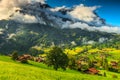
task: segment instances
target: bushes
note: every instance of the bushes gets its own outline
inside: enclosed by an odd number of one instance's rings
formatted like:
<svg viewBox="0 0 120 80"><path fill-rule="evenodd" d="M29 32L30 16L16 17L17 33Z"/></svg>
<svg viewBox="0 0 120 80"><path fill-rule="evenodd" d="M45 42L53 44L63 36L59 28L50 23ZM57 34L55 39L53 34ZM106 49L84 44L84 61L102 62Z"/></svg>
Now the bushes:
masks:
<svg viewBox="0 0 120 80"><path fill-rule="evenodd" d="M118 78L118 76L116 75L112 75L112 78Z"/></svg>
<svg viewBox="0 0 120 80"><path fill-rule="evenodd" d="M105 70L109 70L108 60L105 58L104 60L103 58L102 65Z"/></svg>
<svg viewBox="0 0 120 80"><path fill-rule="evenodd" d="M85 64L82 64L81 67L81 71L84 72L89 69L89 65Z"/></svg>
<svg viewBox="0 0 120 80"><path fill-rule="evenodd" d="M69 56L69 60L68 67L71 69L76 69L77 65L76 66L76 61L75 57Z"/></svg>
<svg viewBox="0 0 120 80"><path fill-rule="evenodd" d="M18 52L16 51L14 51L11 56L12 58L12 60L17 60L18 58Z"/></svg>

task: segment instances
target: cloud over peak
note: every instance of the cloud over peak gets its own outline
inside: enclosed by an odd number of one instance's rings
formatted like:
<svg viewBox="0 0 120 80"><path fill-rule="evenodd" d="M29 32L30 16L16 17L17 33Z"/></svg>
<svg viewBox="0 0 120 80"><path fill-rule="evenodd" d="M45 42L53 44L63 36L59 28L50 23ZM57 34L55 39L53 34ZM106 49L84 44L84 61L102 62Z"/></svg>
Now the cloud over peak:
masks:
<svg viewBox="0 0 120 80"><path fill-rule="evenodd" d="M52 8L50 7L48 8L49 5L46 4L45 0L10 0L12 1L6 0L1 0L0 3L0 20L5 19L9 20L10 19L23 23L35 23L48 24L52 26L58 26L62 28L77 28L86 29L92 31L96 31L94 30L101 31L111 33L120 33L120 27L112 26L107 25L105 21L105 20L98 16L99 15L95 12L96 10L97 9L101 7L99 6L93 6L91 7L85 6L82 4L75 6L72 8L68 8L64 6L62 7L58 7Z"/></svg>
<svg viewBox="0 0 120 80"><path fill-rule="evenodd" d="M14 14L16 10L21 9L21 6L24 6L30 3L40 2L41 3L45 3L45 0L1 0L0 3L0 20L4 19L8 19L10 15Z"/></svg>

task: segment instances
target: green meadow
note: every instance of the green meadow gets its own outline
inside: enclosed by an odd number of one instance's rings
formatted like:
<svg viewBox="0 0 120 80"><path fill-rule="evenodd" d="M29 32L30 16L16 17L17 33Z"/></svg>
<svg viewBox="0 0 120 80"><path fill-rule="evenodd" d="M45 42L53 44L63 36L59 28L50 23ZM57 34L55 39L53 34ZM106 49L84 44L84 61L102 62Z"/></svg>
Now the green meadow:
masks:
<svg viewBox="0 0 120 80"><path fill-rule="evenodd" d="M41 63L34 62L30 61L29 62L28 64L24 64L14 61L12 61L10 57L4 56L0 56L0 80L120 80L120 74L106 71L100 71L101 73L105 72L107 73L106 77L94 75L87 74L81 73L77 71L66 69L68 70L64 71L61 69L60 69L57 71L56 71L52 68L51 67L47 67L45 64ZM116 75L119 77L117 78L113 78L112 75Z"/></svg>

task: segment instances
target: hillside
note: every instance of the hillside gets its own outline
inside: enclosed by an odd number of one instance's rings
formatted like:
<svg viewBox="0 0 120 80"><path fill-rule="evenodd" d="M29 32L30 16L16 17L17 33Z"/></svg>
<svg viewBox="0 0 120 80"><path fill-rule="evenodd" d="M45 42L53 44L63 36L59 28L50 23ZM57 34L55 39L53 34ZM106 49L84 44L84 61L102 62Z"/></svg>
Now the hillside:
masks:
<svg viewBox="0 0 120 80"><path fill-rule="evenodd" d="M64 29L56 28L49 25L44 25L37 23L33 23L29 24L25 23L18 23L14 21L11 21L3 20L1 21L0 22L0 52L6 54L13 52L15 50L16 50L22 53L27 53L31 47L35 46L46 47L57 45L58 46L65 47L72 46L70 47L77 46L85 45L87 44L104 43L118 37L115 35L110 33L97 31L93 31L83 30L79 28L71 29L68 28Z"/></svg>
<svg viewBox="0 0 120 80"><path fill-rule="evenodd" d="M53 70L52 68L48 68L45 64L33 62L29 61L29 64L23 64L16 62L13 61L9 58L11 57L1 56L0 57L0 80L22 80L20 79L25 80L97 80L95 79L100 80L119 80L120 76L119 78L120 74L115 73L111 72L108 72L106 71L108 75L107 76L107 77L98 76L85 74L81 73L77 71L67 69L66 71L61 70L61 69L57 71ZM112 79L112 75L114 75L114 74L118 76L118 78L117 79L113 78Z"/></svg>

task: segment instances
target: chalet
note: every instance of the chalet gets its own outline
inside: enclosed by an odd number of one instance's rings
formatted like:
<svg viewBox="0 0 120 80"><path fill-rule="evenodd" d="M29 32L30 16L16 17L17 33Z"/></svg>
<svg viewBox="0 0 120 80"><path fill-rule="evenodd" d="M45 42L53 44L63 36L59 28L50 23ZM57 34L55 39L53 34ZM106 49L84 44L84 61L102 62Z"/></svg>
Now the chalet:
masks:
<svg viewBox="0 0 120 80"><path fill-rule="evenodd" d="M22 55L18 57L18 61L27 60L31 60L32 58L32 56L28 54L23 54L25 55Z"/></svg>
<svg viewBox="0 0 120 80"><path fill-rule="evenodd" d="M44 62L45 61L44 57L36 57L35 60L37 62Z"/></svg>
<svg viewBox="0 0 120 80"><path fill-rule="evenodd" d="M100 73L98 72L100 71L95 68L89 68L87 71L87 73L91 74L95 74L93 75Z"/></svg>

